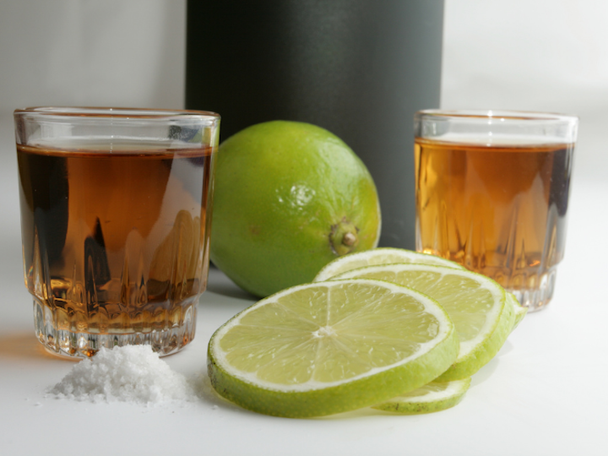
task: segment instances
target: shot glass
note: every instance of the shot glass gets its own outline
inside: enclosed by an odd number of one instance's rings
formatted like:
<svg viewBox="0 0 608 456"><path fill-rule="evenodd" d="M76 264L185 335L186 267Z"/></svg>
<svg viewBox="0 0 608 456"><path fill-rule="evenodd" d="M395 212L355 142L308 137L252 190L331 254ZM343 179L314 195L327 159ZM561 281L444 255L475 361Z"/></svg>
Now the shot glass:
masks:
<svg viewBox="0 0 608 456"><path fill-rule="evenodd" d="M162 356L177 352L192 340L195 334L197 303L207 284L214 170L219 131L220 116L212 112L100 108L36 107L14 111L19 177L23 260L25 285L33 297L35 332L38 339L49 352L65 357L89 357L101 348L134 344L147 344Z"/></svg>
<svg viewBox="0 0 608 456"><path fill-rule="evenodd" d="M425 110L415 114L416 230L416 247L418 251L437 255L457 262L472 270L491 277L512 293L531 311L544 308L553 297L557 266L564 256L569 189L578 123L577 117L544 113L493 111L455 111Z"/></svg>

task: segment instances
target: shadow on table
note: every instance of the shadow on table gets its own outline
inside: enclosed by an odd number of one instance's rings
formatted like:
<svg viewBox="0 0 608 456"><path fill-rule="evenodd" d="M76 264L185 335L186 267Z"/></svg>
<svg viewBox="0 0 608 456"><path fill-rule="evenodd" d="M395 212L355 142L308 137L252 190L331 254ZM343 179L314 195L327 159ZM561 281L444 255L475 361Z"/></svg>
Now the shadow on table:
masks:
<svg viewBox="0 0 608 456"><path fill-rule="evenodd" d="M256 414L255 413L242 408L222 397L215 391L206 372L201 372L188 377L188 381L193 388L199 400L213 406L213 408L224 408Z"/></svg>
<svg viewBox="0 0 608 456"><path fill-rule="evenodd" d="M491 377L498 366L500 361L500 358L513 350L513 346L511 342L507 340L496 356L492 359L477 372L472 376L472 380L471 387L482 383L486 380Z"/></svg>
<svg viewBox="0 0 608 456"><path fill-rule="evenodd" d="M210 292L218 294L225 297L236 299L249 300L256 300L260 299L251 294L241 289L235 285L231 283L209 283L206 292ZM203 298L204 300L204 293Z"/></svg>
<svg viewBox="0 0 608 456"><path fill-rule="evenodd" d="M33 333L28 331L29 332L1 334L0 337L0 358L4 358L39 359L43 358L48 359L60 359L48 353L38 341Z"/></svg>
<svg viewBox="0 0 608 456"><path fill-rule="evenodd" d="M246 300L251 301L257 301L259 298L245 291L239 287L214 265L210 264L209 274L206 292L210 292L229 298ZM204 300L204 293L203 298Z"/></svg>

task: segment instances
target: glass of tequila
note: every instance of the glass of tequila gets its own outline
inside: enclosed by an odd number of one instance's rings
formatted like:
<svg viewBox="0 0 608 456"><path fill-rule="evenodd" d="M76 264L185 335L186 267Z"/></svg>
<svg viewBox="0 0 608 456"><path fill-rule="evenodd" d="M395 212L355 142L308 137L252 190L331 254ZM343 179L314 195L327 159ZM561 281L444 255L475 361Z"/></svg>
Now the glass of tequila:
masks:
<svg viewBox="0 0 608 456"><path fill-rule="evenodd" d="M70 357L89 357L101 348L133 344L148 344L161 355L173 354L190 342L195 332L197 303L206 286L207 279L214 167L219 131L220 116L210 112L149 110L113 108L65 108L43 107L16 110L14 114L18 162L24 273L26 287L33 297L35 330L38 339L50 353Z"/></svg>
<svg viewBox="0 0 608 456"><path fill-rule="evenodd" d="M553 297L557 266L564 254L569 189L578 122L577 117L542 113L495 111L455 111L425 110L415 114L416 226L416 247L418 251L437 255L457 262L472 270L491 277L516 296L520 302L531 310L543 309Z"/></svg>

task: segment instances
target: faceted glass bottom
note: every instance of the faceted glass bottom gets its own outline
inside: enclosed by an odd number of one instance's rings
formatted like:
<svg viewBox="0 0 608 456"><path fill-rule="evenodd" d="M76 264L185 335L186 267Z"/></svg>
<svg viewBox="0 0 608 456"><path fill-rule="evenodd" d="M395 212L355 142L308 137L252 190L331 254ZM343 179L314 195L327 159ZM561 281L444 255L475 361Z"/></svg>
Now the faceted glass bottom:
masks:
<svg viewBox="0 0 608 456"><path fill-rule="evenodd" d="M195 335L197 298L190 303L183 306L184 310L180 325L176 325L162 330L156 330L146 333L140 332L124 333L126 334L77 332L57 328L55 310L34 297L33 305L34 311L35 332L38 339L47 351L54 355L71 359L92 357L102 347L110 349L116 346L135 345L150 345L153 351L162 356L170 355L179 351L192 341Z"/></svg>
<svg viewBox="0 0 608 456"><path fill-rule="evenodd" d="M544 309L549 303L553 295L556 279L556 267L552 267L547 273L540 276L539 279L539 286L532 288L513 288L505 287L506 290L514 294L517 299L523 306L527 307L529 312L533 312Z"/></svg>

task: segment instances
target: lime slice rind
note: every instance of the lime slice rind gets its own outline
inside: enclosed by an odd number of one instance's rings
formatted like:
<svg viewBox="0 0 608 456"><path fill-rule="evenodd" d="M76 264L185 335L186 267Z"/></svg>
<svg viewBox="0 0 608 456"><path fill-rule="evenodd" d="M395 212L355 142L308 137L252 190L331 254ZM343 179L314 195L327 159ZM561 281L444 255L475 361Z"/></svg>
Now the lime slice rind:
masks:
<svg viewBox="0 0 608 456"><path fill-rule="evenodd" d="M384 248L377 248L359 252L352 253L336 258L321 269L312 281L317 282L324 281L351 270L367 266L402 263L430 264L459 269L464 269L464 267L452 261L436 256L404 249L386 247Z"/></svg>
<svg viewBox="0 0 608 456"><path fill-rule="evenodd" d="M208 370L213 386L220 395L245 408L258 412L273 415L295 417L320 416L343 412L373 405L428 383L452 364L458 353L458 341L453 325L444 310L433 300L415 291L394 284L372 280L358 279L297 286L278 293L260 301L234 317L217 331L211 338L208 349ZM307 380L299 383L278 383L258 378L256 372L244 372L240 370L239 361L229 360L229 354L222 349L222 339L231 336L231 331L237 330L244 317L289 295L295 296L299 293L316 289L336 287L352 291L359 295L361 290L377 290L395 295L392 303L396 308L401 301L416 301L424 312L437 320L437 332L413 354L387 365L371 367L365 372L334 381ZM353 362L353 353L338 353L346 361ZM318 330L332 332L321 322ZM311 307L320 306L319 301L311 302ZM376 318L379 318L376 309L372 309ZM390 327L392 323L389 319L385 324ZM337 361L334 366L343 366ZM331 365L331 358L325 365Z"/></svg>
<svg viewBox="0 0 608 456"><path fill-rule="evenodd" d="M521 322L527 314L529 308L522 306L513 293L507 292L507 301L512 307L514 314L514 322L512 330L514 330Z"/></svg>
<svg viewBox="0 0 608 456"><path fill-rule="evenodd" d="M439 317L443 317L444 310L439 307L435 307L436 303L429 298L413 290L409 290L405 287L400 286L390 283L381 284L389 289L408 293L415 296L421 300L426 300L427 306L425 310L434 316ZM222 339L230 330L238 325L245 318L251 313L255 311L257 307L255 305L246 309L237 315L221 328L217 332L212 338ZM308 389L315 389L320 387L340 385L340 381L332 383L307 382L306 385L284 385L279 389L287 391L302 391ZM309 286L305 285L290 288L275 294L258 302L259 306L267 306L273 304L282 297L288 294L295 292L299 289L309 288ZM239 371L236 375L246 382L256 382L268 388L277 388L276 384L261 381L253 375L246 375ZM359 379L396 366L387 366L383 368L373 368L366 374L353 377L353 380ZM214 354L214 358L222 364L226 364L225 354L221 350L217 349ZM416 358L423 355L433 348L434 344L428 343L416 353ZM288 327L282 327L278 329L276 326L268 326L268 334L275 334L277 330L282 331L293 329ZM358 285L366 282L378 285L376 280L371 281L357 280L354 284ZM303 318L299 316L302 322L308 326L313 320ZM413 356L401 360L399 364L409 362ZM319 325L313 333L323 329L325 325ZM445 332L451 331L451 325L444 328ZM289 313L281 315L282 319ZM353 313L349 313L348 317L352 317ZM341 322L334 322L337 325ZM353 281L343 281L353 283ZM359 308L358 312L361 313Z"/></svg>
<svg viewBox="0 0 608 456"><path fill-rule="evenodd" d="M473 350L463 357L459 356L458 360L447 370L441 375L434 380L441 382L463 379L469 377L475 373L495 357L506 341L513 328L514 318L513 307L510 305L504 305L496 326L489 336Z"/></svg>
<svg viewBox="0 0 608 456"><path fill-rule="evenodd" d="M504 289L490 278L464 269L447 268L442 266L415 264L392 264L386 265L368 266L343 273L330 280L363 278L389 281L415 289L438 301L444 308L455 324L460 340L460 350L458 358L450 368L436 380L443 381L462 379L472 375L493 358L502 346L513 327L514 318L513 305L506 305L506 295ZM470 294L472 289L477 294Z"/></svg>
<svg viewBox="0 0 608 456"><path fill-rule="evenodd" d="M390 400L372 407L372 408L395 413L409 415L431 413L445 410L454 406L461 402L466 392L469 388L471 381L470 377L460 380L456 380L448 382L432 382L422 387L400 396L395 397Z"/></svg>

